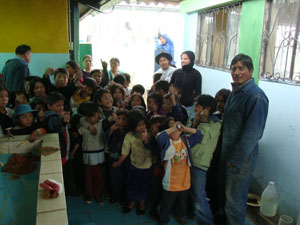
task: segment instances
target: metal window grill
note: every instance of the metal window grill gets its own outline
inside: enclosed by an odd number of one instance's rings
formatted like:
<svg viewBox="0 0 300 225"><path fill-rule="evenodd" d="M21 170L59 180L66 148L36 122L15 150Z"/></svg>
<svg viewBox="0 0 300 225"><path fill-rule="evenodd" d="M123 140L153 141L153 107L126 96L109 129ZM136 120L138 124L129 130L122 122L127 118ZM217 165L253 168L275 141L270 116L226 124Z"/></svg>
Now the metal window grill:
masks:
<svg viewBox="0 0 300 225"><path fill-rule="evenodd" d="M299 44L300 8L300 0L274 0L272 1L266 1L264 25L262 45L261 53L260 74L262 78L274 81L295 84L300 84L300 48Z"/></svg>
<svg viewBox="0 0 300 225"><path fill-rule="evenodd" d="M239 2L238 4L230 5L206 11L199 12L198 17L197 37L196 50L196 64L200 66L209 67L225 70L230 69L230 64L231 60L238 52L238 42L241 11L241 5Z"/></svg>

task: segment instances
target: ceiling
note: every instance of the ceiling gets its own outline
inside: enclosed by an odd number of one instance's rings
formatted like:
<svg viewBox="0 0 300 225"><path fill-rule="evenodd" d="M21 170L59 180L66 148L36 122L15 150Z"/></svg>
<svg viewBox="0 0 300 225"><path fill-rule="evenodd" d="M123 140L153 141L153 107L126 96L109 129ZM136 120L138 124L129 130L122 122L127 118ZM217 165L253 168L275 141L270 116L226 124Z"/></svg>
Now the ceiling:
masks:
<svg viewBox="0 0 300 225"><path fill-rule="evenodd" d="M94 10L101 11L111 8L117 4L122 1L122 0L79 0L79 11L81 20L83 18ZM138 4L140 3L144 3L148 4L153 3L157 4L161 3L166 4L178 5L179 3L183 1L184 0L123 0L124 1L128 3L129 4L133 2Z"/></svg>

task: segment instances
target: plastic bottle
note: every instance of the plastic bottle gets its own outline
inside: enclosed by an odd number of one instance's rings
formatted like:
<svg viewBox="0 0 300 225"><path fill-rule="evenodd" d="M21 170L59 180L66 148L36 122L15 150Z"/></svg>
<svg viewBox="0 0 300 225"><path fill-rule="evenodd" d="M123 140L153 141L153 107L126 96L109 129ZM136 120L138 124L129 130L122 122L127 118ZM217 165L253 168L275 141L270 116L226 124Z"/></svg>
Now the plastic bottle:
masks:
<svg viewBox="0 0 300 225"><path fill-rule="evenodd" d="M272 217L276 215L278 206L278 197L277 192L275 186L275 182L271 181L270 181L268 185L264 190L261 197L261 201L260 212L264 215L270 217Z"/></svg>

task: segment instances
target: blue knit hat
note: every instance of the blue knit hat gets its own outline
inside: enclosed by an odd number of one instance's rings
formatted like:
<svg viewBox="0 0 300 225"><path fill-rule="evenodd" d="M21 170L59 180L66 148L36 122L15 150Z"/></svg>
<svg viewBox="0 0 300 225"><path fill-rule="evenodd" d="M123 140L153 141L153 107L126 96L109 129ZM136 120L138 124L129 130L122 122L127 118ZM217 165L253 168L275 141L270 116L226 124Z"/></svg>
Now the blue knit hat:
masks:
<svg viewBox="0 0 300 225"><path fill-rule="evenodd" d="M16 118L21 115L29 112L36 113L36 110L32 110L31 106L28 104L19 104L21 105L17 105L15 109L15 112L14 117Z"/></svg>

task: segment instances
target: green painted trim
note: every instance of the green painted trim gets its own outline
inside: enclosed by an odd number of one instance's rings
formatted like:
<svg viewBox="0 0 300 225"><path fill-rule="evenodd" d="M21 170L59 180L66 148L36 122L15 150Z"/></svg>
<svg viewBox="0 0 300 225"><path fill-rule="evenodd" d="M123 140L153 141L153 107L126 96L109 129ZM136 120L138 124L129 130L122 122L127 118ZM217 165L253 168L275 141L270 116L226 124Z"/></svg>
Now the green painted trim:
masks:
<svg viewBox="0 0 300 225"><path fill-rule="evenodd" d="M254 68L253 77L258 84L259 76L259 69L261 50L263 27L264 16L265 0L253 0L251 1L247 1L243 2L242 7L242 12L240 28L239 47L239 52L245 54L249 55L252 59Z"/></svg>
<svg viewBox="0 0 300 225"><path fill-rule="evenodd" d="M76 1L74 8L74 39L75 53L74 51L75 57L75 61L77 62L81 62L80 55L79 37L79 11L78 4Z"/></svg>
<svg viewBox="0 0 300 225"><path fill-rule="evenodd" d="M226 5L232 4L238 2L242 1L240 0L184 0L184 1L180 3L180 10L179 8L180 13L190 13L201 10L201 11L206 10L211 8L215 8L220 7Z"/></svg>

